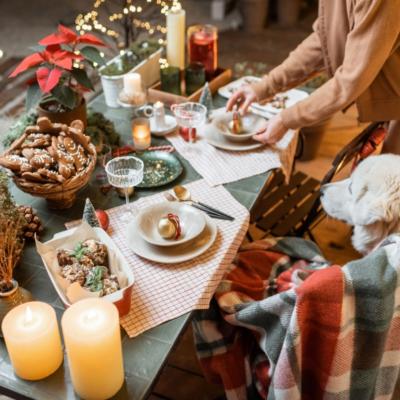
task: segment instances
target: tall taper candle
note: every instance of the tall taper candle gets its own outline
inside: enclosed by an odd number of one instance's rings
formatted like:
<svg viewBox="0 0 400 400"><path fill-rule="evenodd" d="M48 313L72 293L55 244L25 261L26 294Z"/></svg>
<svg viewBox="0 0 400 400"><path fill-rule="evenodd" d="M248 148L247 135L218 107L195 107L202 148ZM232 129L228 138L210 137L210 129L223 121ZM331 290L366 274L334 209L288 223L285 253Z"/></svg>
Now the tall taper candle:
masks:
<svg viewBox="0 0 400 400"><path fill-rule="evenodd" d="M78 395L86 400L101 400L110 398L118 392L124 382L124 372L118 310L113 304L99 298L79 300L66 310L62 318L62 327L68 360L73 386Z"/></svg>
<svg viewBox="0 0 400 400"><path fill-rule="evenodd" d="M167 15L167 60L170 66L179 67L182 71L185 67L185 42L186 18L185 11L180 7L175 6L171 8Z"/></svg>

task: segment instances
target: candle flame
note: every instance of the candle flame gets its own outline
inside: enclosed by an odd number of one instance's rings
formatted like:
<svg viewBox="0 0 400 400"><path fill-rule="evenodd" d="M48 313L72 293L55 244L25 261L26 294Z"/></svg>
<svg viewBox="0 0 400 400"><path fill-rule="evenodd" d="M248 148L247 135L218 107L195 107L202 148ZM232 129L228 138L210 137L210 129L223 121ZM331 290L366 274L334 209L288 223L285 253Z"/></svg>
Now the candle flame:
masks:
<svg viewBox="0 0 400 400"><path fill-rule="evenodd" d="M31 323L33 320L33 314L31 309L30 306L27 306L25 310L25 322L27 323Z"/></svg>

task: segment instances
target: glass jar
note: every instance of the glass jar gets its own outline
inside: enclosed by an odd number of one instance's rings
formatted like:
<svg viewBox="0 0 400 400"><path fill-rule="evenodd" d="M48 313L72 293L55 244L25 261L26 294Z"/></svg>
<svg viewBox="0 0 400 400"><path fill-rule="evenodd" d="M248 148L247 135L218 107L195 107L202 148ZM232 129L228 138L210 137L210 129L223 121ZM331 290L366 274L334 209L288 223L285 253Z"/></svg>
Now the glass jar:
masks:
<svg viewBox="0 0 400 400"><path fill-rule="evenodd" d="M218 31L216 27L211 25L195 25L188 28L188 46L189 60L190 64L198 62L203 64L205 68L208 81L214 77L214 76L218 66Z"/></svg>

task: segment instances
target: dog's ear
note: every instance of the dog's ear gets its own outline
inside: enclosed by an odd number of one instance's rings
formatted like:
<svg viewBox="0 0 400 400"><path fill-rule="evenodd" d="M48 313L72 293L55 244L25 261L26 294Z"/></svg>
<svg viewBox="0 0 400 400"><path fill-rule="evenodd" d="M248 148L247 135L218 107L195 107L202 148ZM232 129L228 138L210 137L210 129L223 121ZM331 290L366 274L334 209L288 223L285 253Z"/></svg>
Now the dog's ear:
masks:
<svg viewBox="0 0 400 400"><path fill-rule="evenodd" d="M377 222L383 222L390 223L399 218L400 216L400 204L399 199L386 198L381 193L381 196L371 192L367 187L365 187L355 203L353 215L354 223L356 225L361 225L365 226L373 224Z"/></svg>

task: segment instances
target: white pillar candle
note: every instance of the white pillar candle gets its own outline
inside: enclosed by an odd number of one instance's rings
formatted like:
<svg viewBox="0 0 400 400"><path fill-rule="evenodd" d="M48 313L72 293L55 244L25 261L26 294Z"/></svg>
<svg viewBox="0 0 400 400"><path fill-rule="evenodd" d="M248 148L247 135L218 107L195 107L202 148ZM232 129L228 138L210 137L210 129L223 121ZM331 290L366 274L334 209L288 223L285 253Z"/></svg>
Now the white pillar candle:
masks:
<svg viewBox="0 0 400 400"><path fill-rule="evenodd" d="M179 67L182 71L185 66L185 29L186 31L185 21L186 17L183 9L176 7L172 7L170 11L168 12L166 25L167 29L167 60L169 65L172 66Z"/></svg>
<svg viewBox="0 0 400 400"><path fill-rule="evenodd" d="M155 126L161 128L165 126L165 110L164 105L162 102L158 101L153 105Z"/></svg>
<svg viewBox="0 0 400 400"><path fill-rule="evenodd" d="M126 95L129 96L134 96L142 92L142 90L141 77L139 73L128 73L123 76L123 89Z"/></svg>
<svg viewBox="0 0 400 400"><path fill-rule="evenodd" d="M63 355L59 331L55 311L51 306L45 303L36 301L22 304L14 308L7 314L2 323L2 330L10 359L16 374L20 377L27 380L37 380L45 378L57 370L63 361Z"/></svg>
<svg viewBox="0 0 400 400"><path fill-rule="evenodd" d="M145 118L135 118L132 123L132 131L133 141L135 149L141 151L145 150L150 147L151 143L151 134L150 129L149 120Z"/></svg>
<svg viewBox="0 0 400 400"><path fill-rule="evenodd" d="M79 300L66 310L62 318L62 327L72 382L75 390L80 397L87 400L101 400L109 398L116 394L124 383L124 372L118 310L113 304L98 298Z"/></svg>

